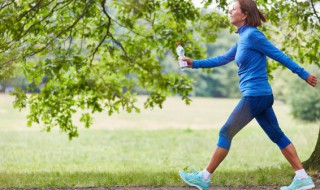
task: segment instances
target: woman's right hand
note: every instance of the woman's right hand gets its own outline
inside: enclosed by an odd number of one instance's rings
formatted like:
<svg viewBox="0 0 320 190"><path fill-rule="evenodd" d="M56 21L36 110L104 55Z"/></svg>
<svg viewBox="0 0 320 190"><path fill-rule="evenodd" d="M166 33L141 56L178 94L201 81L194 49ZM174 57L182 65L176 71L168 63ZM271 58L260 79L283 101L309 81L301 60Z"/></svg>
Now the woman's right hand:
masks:
<svg viewBox="0 0 320 190"><path fill-rule="evenodd" d="M306 81L308 84L314 87L316 87L317 83L317 77L311 74L307 77Z"/></svg>
<svg viewBox="0 0 320 190"><path fill-rule="evenodd" d="M185 57L181 59L183 60L181 61L186 61L189 68L192 68L193 64L193 60L187 57Z"/></svg>

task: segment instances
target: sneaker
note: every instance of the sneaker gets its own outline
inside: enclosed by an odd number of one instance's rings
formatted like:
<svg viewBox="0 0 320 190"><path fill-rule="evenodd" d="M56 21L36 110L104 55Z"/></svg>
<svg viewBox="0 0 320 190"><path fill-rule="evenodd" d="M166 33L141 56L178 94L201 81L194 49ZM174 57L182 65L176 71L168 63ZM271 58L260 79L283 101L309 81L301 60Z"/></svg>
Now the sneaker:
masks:
<svg viewBox="0 0 320 190"><path fill-rule="evenodd" d="M200 190L208 190L208 189L210 185L210 180L206 181L203 180L203 176L202 171L195 171L191 173L187 173L187 172L181 170L180 172L179 170L179 174L181 178L181 179L191 186L197 187Z"/></svg>
<svg viewBox="0 0 320 190"><path fill-rule="evenodd" d="M281 187L281 189L279 190L305 190L314 188L315 186L311 178L311 177L308 176L308 178L301 180L296 177L295 176L291 184L290 185L290 186Z"/></svg>

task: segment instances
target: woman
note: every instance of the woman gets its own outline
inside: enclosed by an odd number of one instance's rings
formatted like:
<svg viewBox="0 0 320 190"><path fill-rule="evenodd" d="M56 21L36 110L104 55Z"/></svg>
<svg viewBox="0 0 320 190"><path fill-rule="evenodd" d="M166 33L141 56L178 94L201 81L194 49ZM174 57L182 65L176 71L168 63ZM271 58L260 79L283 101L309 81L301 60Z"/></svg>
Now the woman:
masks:
<svg viewBox="0 0 320 190"><path fill-rule="evenodd" d="M203 60L193 60L188 58L184 58L190 68L210 68L223 65L235 60L239 68L238 73L240 78L239 87L242 94L242 98L220 131L217 146L207 166L204 170L191 173L183 171L179 172L181 178L187 183L200 189L208 189L210 185L210 178L212 174L227 155L231 145L232 138L255 117L259 124L272 141L277 144L282 153L291 165L296 174L290 186L282 187L281 190L310 189L316 186L315 185L304 169L293 145L287 136L283 133L278 124L277 119L272 107L274 101L271 87L268 82L266 56L267 56L281 63L304 80L310 85L314 87L317 85L317 78L303 69L275 47L266 38L263 33L256 28L261 25L261 22L266 20L262 13L258 9L254 0L238 0L229 12L230 18L230 22L238 28L237 32L240 36L238 43L233 46L228 52L221 56Z"/></svg>

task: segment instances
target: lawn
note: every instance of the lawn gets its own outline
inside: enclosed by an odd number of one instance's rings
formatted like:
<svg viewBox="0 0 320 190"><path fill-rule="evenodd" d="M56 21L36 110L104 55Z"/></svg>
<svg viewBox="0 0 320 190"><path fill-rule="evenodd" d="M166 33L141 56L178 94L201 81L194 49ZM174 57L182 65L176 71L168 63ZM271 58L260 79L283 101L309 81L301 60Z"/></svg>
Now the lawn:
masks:
<svg viewBox="0 0 320 190"><path fill-rule="evenodd" d="M81 128L79 138L69 141L66 135L56 130L49 133L42 132L41 126L26 127L26 111L20 112L12 108L13 98L6 95L0 95L0 108L0 188L82 187L105 186L167 185L174 186L183 184L176 173L181 169L189 167L204 169L209 159L217 141L219 129L239 100L230 99L193 98L193 103L188 107L177 97L170 97L165 104L164 109L144 110L139 114L120 113L110 117L105 113L95 114L94 126L90 129ZM256 122L252 122L237 135L234 139L230 153L212 179L213 185L283 185L289 183L294 174L276 146L266 136ZM294 143L302 160L308 159L316 142L319 125L315 123L305 123L295 120L290 116L288 107L284 104L276 101L274 108L281 126L284 131ZM145 96L138 99L143 100Z"/></svg>

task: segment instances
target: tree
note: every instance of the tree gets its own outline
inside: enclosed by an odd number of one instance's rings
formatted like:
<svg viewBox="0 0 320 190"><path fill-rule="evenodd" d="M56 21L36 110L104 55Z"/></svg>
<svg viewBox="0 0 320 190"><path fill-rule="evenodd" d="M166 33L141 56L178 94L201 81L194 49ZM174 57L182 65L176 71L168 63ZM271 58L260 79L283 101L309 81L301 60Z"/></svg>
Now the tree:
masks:
<svg viewBox="0 0 320 190"><path fill-rule="evenodd" d="M236 29L230 26L226 14L219 14L227 11L227 0L202 0L203 4L207 6L214 2L218 4L216 11L201 11L194 7L191 0L180 1L172 0L128 0L124 1L88 0L8 0L0 2L1 33L0 42L0 79L7 79L21 72L36 85L42 84L43 88L40 93L28 96L21 90L14 93L16 97L15 106L21 109L29 105L28 124L43 122L48 132L53 126L58 126L64 131L68 133L70 138L77 136L77 127L72 123L71 116L80 108L84 110L81 119L85 126L89 127L91 123L91 113L107 109L110 115L121 107L127 111L139 110L135 105L135 95L131 90L137 87L142 87L148 91L149 96L145 103L145 107L150 108L157 106L161 107L168 94L180 94L187 104L191 100L187 97L191 89L191 81L184 75L179 75L173 72L168 74L162 73L157 57L161 57L168 49L174 52L175 48L175 42L180 41L186 47L187 56L200 59L204 54L199 42L213 42L220 28L230 28L230 32ZM260 7L265 13L271 24L266 24L262 28L267 36L276 35L283 37L281 49L285 51L300 63L306 62L320 66L318 61L319 53L319 28L320 19L316 8L319 4L319 0L299 1L256 0ZM279 65L269 64L270 72ZM129 74L136 77L127 77Z"/></svg>
<svg viewBox="0 0 320 190"><path fill-rule="evenodd" d="M27 96L22 90L18 90L14 93L16 97L15 106L21 109L29 105L28 126L42 121L48 131L54 126L58 126L64 131L68 133L70 138L77 136L77 127L72 123L71 116L80 108L84 110L81 120L87 128L91 125L91 113L100 112L107 109L110 114L122 108L129 112L140 110L135 105L135 94L131 91L138 86L148 90L149 96L145 103L145 107L161 106L168 94L180 94L187 104L191 100L187 97L191 89L191 82L186 76L173 73L163 74L156 56L162 56L167 49L175 50L176 42L183 39L182 43L189 43L190 52L195 56L200 57L200 46L192 40L192 30L187 23L192 23L199 18L199 10L194 7L191 1L167 1L133 0L129 1L59 0L31 0L21 1L13 0L0 2L0 14L2 22L0 29L2 34L0 39L1 65L0 78L6 79L23 72L26 77L37 85L44 85L40 93ZM135 77L127 77L129 74Z"/></svg>

